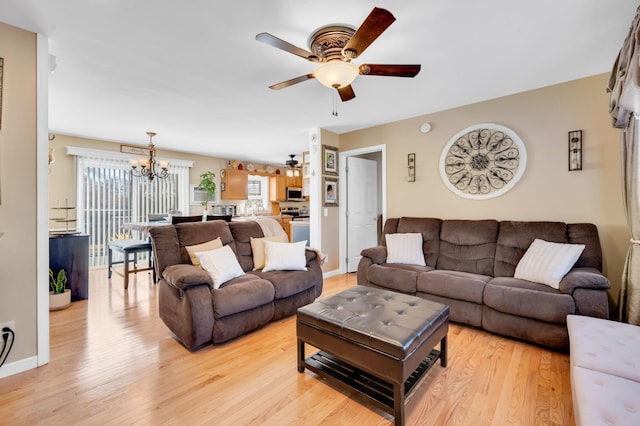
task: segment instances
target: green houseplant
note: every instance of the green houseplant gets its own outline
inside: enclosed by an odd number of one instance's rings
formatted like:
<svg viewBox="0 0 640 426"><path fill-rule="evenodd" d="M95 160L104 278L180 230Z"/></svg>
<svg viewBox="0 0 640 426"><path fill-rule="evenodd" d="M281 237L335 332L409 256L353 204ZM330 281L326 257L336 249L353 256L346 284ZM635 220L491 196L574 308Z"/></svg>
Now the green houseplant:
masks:
<svg viewBox="0 0 640 426"><path fill-rule="evenodd" d="M216 188L215 177L215 173L211 171L208 171L200 175L200 180L199 187L203 189L207 192L208 198L209 199L213 200L215 195ZM206 211L208 200L203 200L201 203Z"/></svg>
<svg viewBox="0 0 640 426"><path fill-rule="evenodd" d="M71 294L70 290L66 288L67 280L67 275L65 269L60 269L56 275L50 267L49 270L49 282L51 290L49 294L49 310L57 310L67 308L71 303Z"/></svg>

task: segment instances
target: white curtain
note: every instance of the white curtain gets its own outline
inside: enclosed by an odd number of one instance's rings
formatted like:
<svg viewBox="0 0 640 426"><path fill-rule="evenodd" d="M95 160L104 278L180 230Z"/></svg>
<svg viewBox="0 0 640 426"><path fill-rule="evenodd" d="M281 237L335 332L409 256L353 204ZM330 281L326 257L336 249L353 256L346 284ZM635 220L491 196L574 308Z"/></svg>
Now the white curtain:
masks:
<svg viewBox="0 0 640 426"><path fill-rule="evenodd" d="M614 127L623 129L621 133L621 147L622 179L624 206L630 230L632 237L625 264L622 277L621 289L618 301L618 316L620 320L634 324L640 325L640 149L638 145L640 142L638 120L640 113L640 7L638 7L634 20L613 67L607 89L610 93L610 113Z"/></svg>
<svg viewBox="0 0 640 426"><path fill-rule="evenodd" d="M623 200L628 222L632 237L623 272L620 295L618 302L618 318L622 321L640 325L640 152L638 132L640 128L637 118L633 114L629 120L629 125L621 134L621 148L623 191Z"/></svg>

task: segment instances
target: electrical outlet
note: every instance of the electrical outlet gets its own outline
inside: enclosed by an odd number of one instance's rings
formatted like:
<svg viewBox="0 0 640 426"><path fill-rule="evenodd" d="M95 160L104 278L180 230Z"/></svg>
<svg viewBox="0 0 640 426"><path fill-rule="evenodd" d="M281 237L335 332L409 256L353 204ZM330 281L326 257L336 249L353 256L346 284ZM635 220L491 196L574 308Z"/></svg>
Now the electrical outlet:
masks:
<svg viewBox="0 0 640 426"><path fill-rule="evenodd" d="M0 323L0 333L6 327L7 327L14 331L14 334L16 330L15 327L15 321L8 321L10 322Z"/></svg>

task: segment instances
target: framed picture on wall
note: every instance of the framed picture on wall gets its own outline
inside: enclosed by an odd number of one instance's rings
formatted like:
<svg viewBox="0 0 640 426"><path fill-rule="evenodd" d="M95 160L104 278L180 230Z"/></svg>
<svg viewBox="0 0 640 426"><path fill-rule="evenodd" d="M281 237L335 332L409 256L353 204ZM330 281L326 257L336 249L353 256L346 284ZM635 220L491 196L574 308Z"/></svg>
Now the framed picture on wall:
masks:
<svg viewBox="0 0 640 426"><path fill-rule="evenodd" d="M329 177L323 177L323 205L327 207L338 207L338 179Z"/></svg>
<svg viewBox="0 0 640 426"><path fill-rule="evenodd" d="M326 145L323 144L322 148L323 164L323 174L327 175L338 176L338 148Z"/></svg>

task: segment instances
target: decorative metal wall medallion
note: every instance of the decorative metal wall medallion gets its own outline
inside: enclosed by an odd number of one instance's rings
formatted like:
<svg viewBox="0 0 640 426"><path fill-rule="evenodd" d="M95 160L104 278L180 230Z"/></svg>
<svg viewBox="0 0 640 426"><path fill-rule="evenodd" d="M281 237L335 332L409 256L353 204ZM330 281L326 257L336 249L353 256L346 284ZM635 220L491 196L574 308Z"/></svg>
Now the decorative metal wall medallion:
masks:
<svg viewBox="0 0 640 426"><path fill-rule="evenodd" d="M497 197L509 191L519 180L523 174L526 166L526 150L523 142L513 130L500 125L489 123L481 123L465 128L452 137L443 150L440 159L440 175L446 187L457 195L469 199L479 200Z"/></svg>

